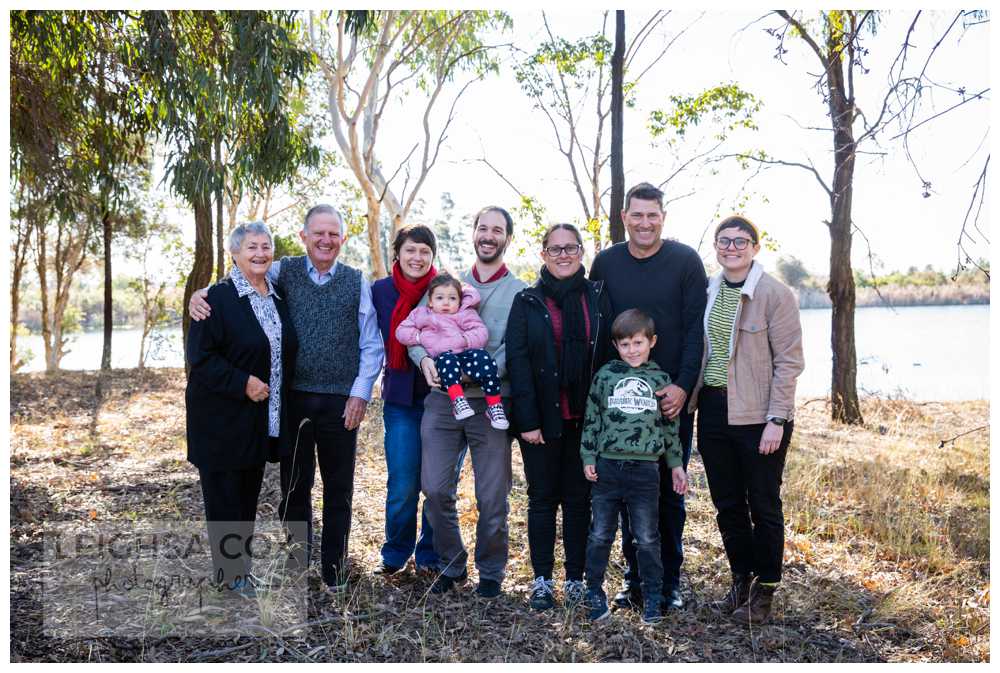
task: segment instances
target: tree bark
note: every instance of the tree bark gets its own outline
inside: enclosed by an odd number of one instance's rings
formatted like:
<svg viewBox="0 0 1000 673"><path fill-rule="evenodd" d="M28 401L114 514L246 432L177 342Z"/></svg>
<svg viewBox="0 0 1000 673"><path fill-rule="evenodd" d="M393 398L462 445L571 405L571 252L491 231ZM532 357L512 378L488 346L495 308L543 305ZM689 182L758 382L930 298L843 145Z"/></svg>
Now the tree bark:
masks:
<svg viewBox="0 0 1000 673"><path fill-rule="evenodd" d="M609 229L612 242L616 243L625 241L625 232L621 215L624 205L623 140L623 65L625 45L625 20L624 11L616 9L616 29L615 46L612 58L612 91L611 114L612 135L611 142L611 194L609 214Z"/></svg>
<svg viewBox="0 0 1000 673"><path fill-rule="evenodd" d="M384 278L388 275L383 255L380 237L381 229L380 217L381 205L375 196L366 193L367 211L367 229L372 271L376 279Z"/></svg>
<svg viewBox="0 0 1000 673"><path fill-rule="evenodd" d="M852 128L853 113L852 104L845 95L843 62L838 50L829 45L827 49L829 86L829 112L834 130L833 143L835 166L831 198L831 216L829 231L831 241L829 282L827 290L832 302L832 379L831 386L832 416L835 421L851 424L862 424L863 420L857 390L857 364L855 338L855 284L851 260L853 180L856 144Z"/></svg>
<svg viewBox="0 0 1000 673"><path fill-rule="evenodd" d="M220 281L223 277L225 272L225 261L223 239L224 235L223 228L224 224L223 215L223 188L224 180L222 173L221 140L216 136L215 143L215 153L216 175L220 177L215 191L216 203L216 282Z"/></svg>
<svg viewBox="0 0 1000 673"><path fill-rule="evenodd" d="M110 370L111 366L113 318L112 287L112 265L111 256L112 220L110 211L105 207L102 214L103 255L104 259L103 330L103 345L101 363L101 370Z"/></svg>
<svg viewBox="0 0 1000 673"><path fill-rule="evenodd" d="M196 235L193 267L185 284L182 307L182 329L185 352L190 324L190 318L188 307L190 299L194 291L205 287L211 283L213 264L212 244L213 226L211 208L211 197L207 195L192 204L195 218L195 231ZM185 357L185 368L188 364Z"/></svg>
<svg viewBox="0 0 1000 673"><path fill-rule="evenodd" d="M12 260L12 273L10 293L11 305L10 326L10 372L15 372L19 365L16 347L20 297L20 287L24 269L26 265L29 245L30 226L22 209L21 217L17 222L17 228Z"/></svg>

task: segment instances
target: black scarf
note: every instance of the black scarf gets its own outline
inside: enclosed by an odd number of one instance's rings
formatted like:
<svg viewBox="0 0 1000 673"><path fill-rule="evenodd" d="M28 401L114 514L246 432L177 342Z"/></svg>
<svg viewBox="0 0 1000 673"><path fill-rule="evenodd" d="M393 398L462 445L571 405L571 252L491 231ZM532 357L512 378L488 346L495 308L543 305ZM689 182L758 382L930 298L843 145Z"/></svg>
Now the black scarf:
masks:
<svg viewBox="0 0 1000 673"><path fill-rule="evenodd" d="M545 296L552 299L559 307L562 317L561 368L561 387L567 389L571 412L575 415L583 414L586 397L590 387L587 378L588 350L586 321L582 299L587 285L582 265L573 276L563 279L557 279L543 266L540 273L540 288Z"/></svg>

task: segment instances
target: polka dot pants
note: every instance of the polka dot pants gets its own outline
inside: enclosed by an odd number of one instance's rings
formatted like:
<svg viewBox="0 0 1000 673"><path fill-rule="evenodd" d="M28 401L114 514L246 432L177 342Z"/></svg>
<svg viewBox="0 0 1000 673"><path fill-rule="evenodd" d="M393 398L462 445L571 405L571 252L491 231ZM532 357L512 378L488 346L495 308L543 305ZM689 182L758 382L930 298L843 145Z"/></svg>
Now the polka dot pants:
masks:
<svg viewBox="0 0 1000 673"><path fill-rule="evenodd" d="M441 382L442 389L446 390L452 385L460 383L463 372L482 386L483 392L487 395L500 395L501 386L496 362L488 352L482 349L470 349L457 354L450 351L441 354L434 360Z"/></svg>

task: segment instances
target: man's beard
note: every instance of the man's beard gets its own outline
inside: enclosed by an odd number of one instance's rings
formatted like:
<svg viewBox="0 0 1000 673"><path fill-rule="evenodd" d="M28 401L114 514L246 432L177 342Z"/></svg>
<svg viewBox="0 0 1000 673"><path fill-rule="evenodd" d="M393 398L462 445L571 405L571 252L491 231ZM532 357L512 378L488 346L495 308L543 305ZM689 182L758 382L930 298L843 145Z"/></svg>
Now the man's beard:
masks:
<svg viewBox="0 0 1000 673"><path fill-rule="evenodd" d="M480 247L478 243L476 246L476 253L477 259L485 264L489 264L494 262L501 257L502 257L506 249L506 244L497 244L494 254L488 257L484 256L480 251Z"/></svg>

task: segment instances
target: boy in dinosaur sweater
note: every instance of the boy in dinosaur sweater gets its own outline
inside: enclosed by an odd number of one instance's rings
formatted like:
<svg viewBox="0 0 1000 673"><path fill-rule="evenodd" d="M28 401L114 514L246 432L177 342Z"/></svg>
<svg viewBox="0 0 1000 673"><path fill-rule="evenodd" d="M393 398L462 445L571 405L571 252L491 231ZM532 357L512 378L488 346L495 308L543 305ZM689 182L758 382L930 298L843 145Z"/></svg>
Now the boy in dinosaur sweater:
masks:
<svg viewBox="0 0 1000 673"><path fill-rule="evenodd" d="M655 392L671 384L671 378L648 357L656 341L654 321L636 308L621 313L613 323L611 334L621 360L613 360L600 369L591 386L586 409L581 448L585 477L592 482L592 522L588 539L585 571L591 620L602 620L610 614L603 583L611 547L617 531L619 510L624 507L637 543L644 606L643 621L647 624L662 620L660 605L663 573L658 525L659 477L658 460L663 453L671 470L674 491L682 495L688 487L676 422L663 418Z"/></svg>

